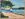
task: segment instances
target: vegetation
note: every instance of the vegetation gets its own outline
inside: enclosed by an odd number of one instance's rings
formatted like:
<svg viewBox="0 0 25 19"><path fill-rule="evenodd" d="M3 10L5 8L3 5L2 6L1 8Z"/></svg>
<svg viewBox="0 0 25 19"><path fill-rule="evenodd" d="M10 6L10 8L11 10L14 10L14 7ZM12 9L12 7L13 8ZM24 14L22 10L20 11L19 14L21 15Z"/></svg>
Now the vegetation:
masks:
<svg viewBox="0 0 25 19"><path fill-rule="evenodd" d="M8 7L8 5L11 9L14 5L11 5L13 4L9 1L3 1L5 2L1 2L7 6L2 6L4 7Z"/></svg>
<svg viewBox="0 0 25 19"><path fill-rule="evenodd" d="M20 8L17 9L23 9L24 11L24 7L20 7Z"/></svg>

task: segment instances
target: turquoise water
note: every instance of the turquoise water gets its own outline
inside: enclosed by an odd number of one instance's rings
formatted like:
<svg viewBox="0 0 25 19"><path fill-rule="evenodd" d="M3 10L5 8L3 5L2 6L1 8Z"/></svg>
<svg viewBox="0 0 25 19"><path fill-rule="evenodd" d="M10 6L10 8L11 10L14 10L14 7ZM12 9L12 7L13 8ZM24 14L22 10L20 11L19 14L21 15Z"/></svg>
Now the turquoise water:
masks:
<svg viewBox="0 0 25 19"><path fill-rule="evenodd" d="M0 12L11 12L11 11L15 13L22 14L24 13L24 10L0 10Z"/></svg>
<svg viewBox="0 0 25 19"><path fill-rule="evenodd" d="M24 10L12 10L12 12L20 14L23 14L24 12Z"/></svg>

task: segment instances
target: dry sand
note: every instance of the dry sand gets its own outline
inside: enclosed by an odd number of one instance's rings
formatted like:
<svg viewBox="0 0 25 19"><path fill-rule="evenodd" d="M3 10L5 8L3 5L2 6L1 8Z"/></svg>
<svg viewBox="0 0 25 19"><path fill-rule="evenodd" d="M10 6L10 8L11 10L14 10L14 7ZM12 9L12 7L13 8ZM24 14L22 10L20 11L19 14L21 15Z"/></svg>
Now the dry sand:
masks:
<svg viewBox="0 0 25 19"><path fill-rule="evenodd" d="M13 13L4 13L5 16L11 16L12 18L10 19L24 19L24 16L20 15L17 15Z"/></svg>

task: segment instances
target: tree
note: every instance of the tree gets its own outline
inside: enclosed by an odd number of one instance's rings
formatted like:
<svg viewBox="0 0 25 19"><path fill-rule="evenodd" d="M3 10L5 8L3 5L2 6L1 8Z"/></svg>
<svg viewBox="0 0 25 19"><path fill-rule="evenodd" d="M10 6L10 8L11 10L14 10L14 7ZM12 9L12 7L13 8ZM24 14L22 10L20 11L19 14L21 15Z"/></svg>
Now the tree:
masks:
<svg viewBox="0 0 25 19"><path fill-rule="evenodd" d="M23 9L24 11L24 7L20 7L20 8L17 9Z"/></svg>
<svg viewBox="0 0 25 19"><path fill-rule="evenodd" d="M6 4L4 5L9 6L11 8L15 5L11 5L13 4L9 1L5 1L1 3ZM4 6L3 5L3 7L4 7Z"/></svg>

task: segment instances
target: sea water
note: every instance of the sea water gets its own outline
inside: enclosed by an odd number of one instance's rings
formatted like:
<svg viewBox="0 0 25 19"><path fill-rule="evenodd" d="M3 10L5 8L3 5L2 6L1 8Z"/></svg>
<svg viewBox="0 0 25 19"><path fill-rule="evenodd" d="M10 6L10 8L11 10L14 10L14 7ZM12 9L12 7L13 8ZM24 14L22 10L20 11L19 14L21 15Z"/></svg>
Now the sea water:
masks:
<svg viewBox="0 0 25 19"><path fill-rule="evenodd" d="M24 10L0 10L2 12L11 12L12 11L14 13L23 14L24 12Z"/></svg>

